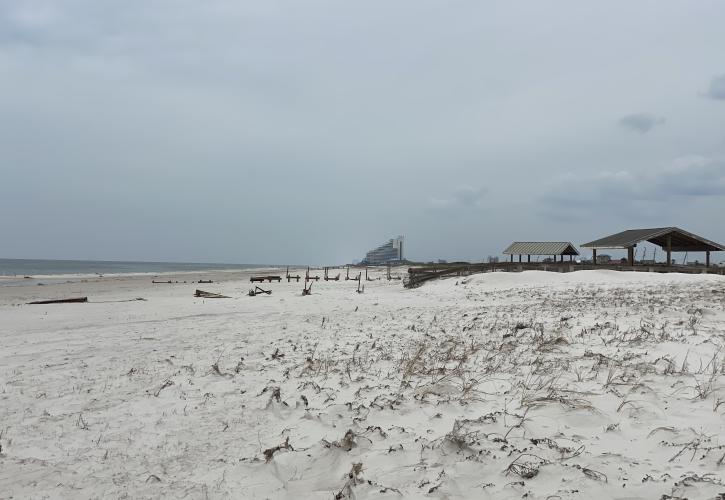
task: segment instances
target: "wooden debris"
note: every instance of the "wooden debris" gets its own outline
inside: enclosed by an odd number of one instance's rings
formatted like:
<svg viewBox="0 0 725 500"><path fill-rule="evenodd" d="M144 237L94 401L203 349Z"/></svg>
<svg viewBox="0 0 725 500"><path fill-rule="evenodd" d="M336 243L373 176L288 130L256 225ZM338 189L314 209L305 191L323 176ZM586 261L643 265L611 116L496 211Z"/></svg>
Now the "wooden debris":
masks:
<svg viewBox="0 0 725 500"><path fill-rule="evenodd" d="M309 265L306 271L305 282L307 282L313 280L317 281L321 278L318 276L310 276L309 272L310 270Z"/></svg>
<svg viewBox="0 0 725 500"><path fill-rule="evenodd" d="M293 276L289 274L289 267L287 267L286 276L288 283L293 279L295 279L298 283L300 279L300 277L299 275Z"/></svg>
<svg viewBox="0 0 725 500"><path fill-rule="evenodd" d="M265 290L259 287L260 286L255 286L255 288L254 289L250 289L248 295L253 297L254 296L261 294L265 294L269 295L273 294L271 290Z"/></svg>
<svg viewBox="0 0 725 500"><path fill-rule="evenodd" d="M49 300L35 301L27 303L29 304L38 305L45 304L68 303L84 303L88 302L88 297L79 297L77 298L57 299Z"/></svg>
<svg viewBox="0 0 725 500"><path fill-rule="evenodd" d="M196 297L207 298L230 298L230 297L220 294L205 291L197 289L195 292L194 296Z"/></svg>
<svg viewBox="0 0 725 500"><path fill-rule="evenodd" d="M324 280L327 281L339 281L340 279L340 275L339 273L334 277L329 276L328 271L328 269L330 268L326 267L324 269Z"/></svg>
<svg viewBox="0 0 725 500"><path fill-rule="evenodd" d="M199 280L198 283L201 284L209 284L213 283L213 280Z"/></svg>
<svg viewBox="0 0 725 500"><path fill-rule="evenodd" d="M308 287L305 283L302 294L304 296L311 295L311 290L312 284L311 281Z"/></svg>
<svg viewBox="0 0 725 500"><path fill-rule="evenodd" d="M392 276L391 273L391 265L389 262L387 265L387 279L388 281L393 280L400 280L403 278L400 276Z"/></svg>
<svg viewBox="0 0 725 500"><path fill-rule="evenodd" d="M267 281L271 283L273 281L281 282L281 276L269 275L271 276L253 276L250 278L250 282L258 282L263 283L261 282Z"/></svg>

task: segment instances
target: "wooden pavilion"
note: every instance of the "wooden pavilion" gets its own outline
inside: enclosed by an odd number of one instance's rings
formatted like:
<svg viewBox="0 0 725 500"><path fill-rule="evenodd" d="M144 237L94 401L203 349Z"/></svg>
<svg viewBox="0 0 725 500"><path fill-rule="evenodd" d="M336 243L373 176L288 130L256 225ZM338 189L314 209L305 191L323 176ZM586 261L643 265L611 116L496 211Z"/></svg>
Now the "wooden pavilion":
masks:
<svg viewBox="0 0 725 500"><path fill-rule="evenodd" d="M637 229L627 230L581 245L584 248L592 248L593 264L597 264L597 249L627 249L629 266L634 266L634 251L638 243L646 241L658 246L667 253L667 266L671 265L672 261L671 252L705 252L706 258L706 267L710 267L710 253L716 251L725 251L725 246L676 227L665 227L663 228Z"/></svg>
<svg viewBox="0 0 725 500"><path fill-rule="evenodd" d="M514 242L503 251L504 255L510 255L511 262L514 262L514 255L518 255L518 261L522 263L522 256L527 255L527 262L531 262L531 256L549 256L553 257L554 262L557 262L557 257L563 263L565 254L569 256L569 261L572 261L574 255L580 255L571 242Z"/></svg>

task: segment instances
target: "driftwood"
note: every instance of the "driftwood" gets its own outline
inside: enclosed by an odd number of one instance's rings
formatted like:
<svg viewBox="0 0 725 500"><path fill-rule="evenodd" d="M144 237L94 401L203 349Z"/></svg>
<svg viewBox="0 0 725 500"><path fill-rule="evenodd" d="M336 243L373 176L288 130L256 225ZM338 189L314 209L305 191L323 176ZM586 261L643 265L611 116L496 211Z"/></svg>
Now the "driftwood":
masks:
<svg viewBox="0 0 725 500"><path fill-rule="evenodd" d="M260 294L264 294L271 295L273 291L269 290L265 290L259 287L260 286L255 286L255 288L254 289L250 289L248 293L249 296L255 296Z"/></svg>
<svg viewBox="0 0 725 500"><path fill-rule="evenodd" d="M205 291L197 289L195 292L194 296L196 297L207 298L230 298L230 297L220 294Z"/></svg>
<svg viewBox="0 0 725 500"><path fill-rule="evenodd" d="M68 303L84 303L88 302L88 297L79 297L77 298L59 299L36 301L27 303L36 305L45 304Z"/></svg>
<svg viewBox="0 0 725 500"><path fill-rule="evenodd" d="M302 295L304 296L311 295L311 290L312 284L310 281L309 286L305 285L303 289Z"/></svg>
<svg viewBox="0 0 725 500"><path fill-rule="evenodd" d="M201 284L209 284L213 283L213 280L199 280L198 283Z"/></svg>

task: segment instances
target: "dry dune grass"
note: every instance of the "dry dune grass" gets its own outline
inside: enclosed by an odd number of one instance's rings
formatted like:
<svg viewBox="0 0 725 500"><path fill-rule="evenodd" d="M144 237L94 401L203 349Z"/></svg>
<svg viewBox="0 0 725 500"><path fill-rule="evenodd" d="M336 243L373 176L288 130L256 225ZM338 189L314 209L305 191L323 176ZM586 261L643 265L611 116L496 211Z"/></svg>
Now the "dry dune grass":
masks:
<svg viewBox="0 0 725 500"><path fill-rule="evenodd" d="M486 288L486 276L457 284L451 280L412 290L372 282L362 296L322 283L316 295L274 302L241 325L231 312L180 323L148 352L138 336L127 336L115 354L86 352L87 370L76 360L64 377L78 377L64 388L51 367L38 371L18 366L4 371L3 394L30 410L4 410L2 483L21 490L34 482L44 492L74 490L57 484L73 470L81 473L74 486L89 489L91 478L106 486L107 495L278 498L625 498L715 498L723 491L725 407L725 283L693 277L663 286L660 281L628 284L592 283ZM60 444L41 460L28 458L52 435ZM120 331L110 330L101 337L114 338Z"/></svg>

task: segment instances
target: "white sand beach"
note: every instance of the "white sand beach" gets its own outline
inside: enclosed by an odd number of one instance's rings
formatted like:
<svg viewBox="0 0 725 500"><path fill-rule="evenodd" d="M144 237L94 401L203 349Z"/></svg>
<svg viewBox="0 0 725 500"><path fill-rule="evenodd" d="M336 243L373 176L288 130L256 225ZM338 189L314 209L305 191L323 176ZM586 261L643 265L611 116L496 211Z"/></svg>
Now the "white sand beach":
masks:
<svg viewBox="0 0 725 500"><path fill-rule="evenodd" d="M566 274L536 272L484 274L429 283L406 291L400 281L368 281L361 295L352 281L313 283L311 296L302 297L302 282L264 284L271 296L248 297L250 271L235 273L192 273L162 277L181 283L151 284L152 276L116 276L47 284L0 287L0 497L5 498L591 498L713 498L724 492L725 462L725 276L584 271ZM26 305L28 301L87 295L89 304ZM229 299L195 299L196 288L229 295ZM213 279L214 284L194 284L197 279Z"/></svg>

